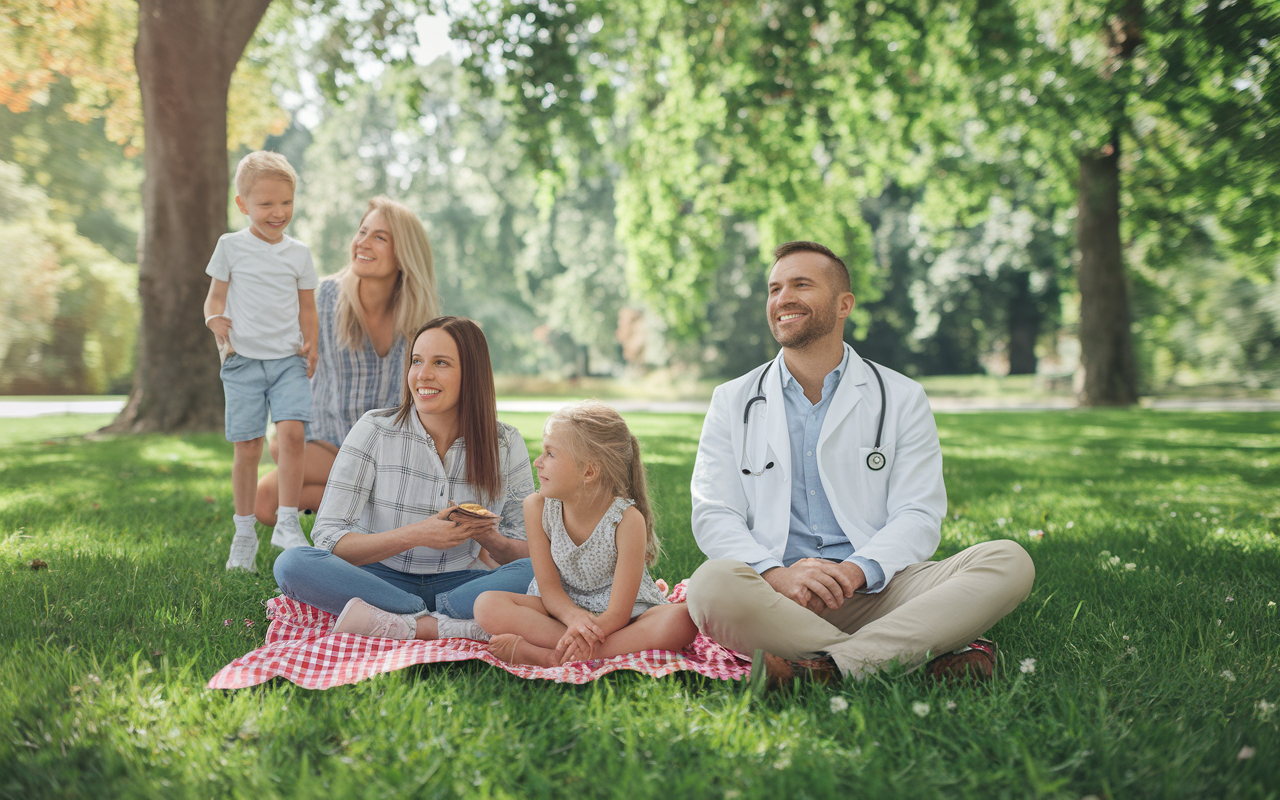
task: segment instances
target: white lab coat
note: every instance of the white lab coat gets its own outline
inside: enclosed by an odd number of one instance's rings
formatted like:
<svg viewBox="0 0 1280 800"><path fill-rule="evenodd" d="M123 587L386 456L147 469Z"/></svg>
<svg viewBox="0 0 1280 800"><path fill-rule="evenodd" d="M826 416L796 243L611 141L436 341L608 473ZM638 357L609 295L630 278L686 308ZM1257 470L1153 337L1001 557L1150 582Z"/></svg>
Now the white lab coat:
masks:
<svg viewBox="0 0 1280 800"><path fill-rule="evenodd" d="M865 462L874 445L881 402L879 385L871 370L847 343L848 365L828 409L818 443L818 465L821 482L841 530L849 537L857 555L876 561L885 573L885 587L903 567L929 559L936 550L947 505L937 427L922 387L917 382L881 366L887 400L881 447L887 463L881 471L871 471ZM792 469L780 364L775 362L764 382L765 401L752 405L749 431L743 420L744 409L753 396L764 365L715 389L703 427L691 483L693 535L702 550L710 559L729 558L751 563L783 556L789 534ZM744 467L758 472L771 460L775 466L758 476L743 475Z"/></svg>

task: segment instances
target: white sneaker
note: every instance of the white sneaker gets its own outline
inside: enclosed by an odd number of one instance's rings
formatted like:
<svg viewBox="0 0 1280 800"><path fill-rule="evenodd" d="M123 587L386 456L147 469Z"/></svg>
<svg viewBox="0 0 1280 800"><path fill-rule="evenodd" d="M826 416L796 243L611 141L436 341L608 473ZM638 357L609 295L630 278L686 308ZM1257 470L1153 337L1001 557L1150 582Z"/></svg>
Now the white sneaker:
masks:
<svg viewBox="0 0 1280 800"><path fill-rule="evenodd" d="M452 618L439 612L432 612L432 616L438 621L438 631L437 638L441 639L450 638L463 638L486 642L491 641L491 635L482 628L474 619L466 620L460 620Z"/></svg>
<svg viewBox="0 0 1280 800"><path fill-rule="evenodd" d="M295 518L278 520L271 537L271 546L286 549L302 546L310 546L310 543L305 536L296 517Z"/></svg>
<svg viewBox="0 0 1280 800"><path fill-rule="evenodd" d="M338 617L332 633L348 633L376 637L405 640L416 638L416 622L412 616L391 613L373 606L358 598L352 598L346 605Z"/></svg>
<svg viewBox="0 0 1280 800"><path fill-rule="evenodd" d="M226 570L241 569L253 572L257 572L255 561L259 543L256 535L251 537L236 535L231 544L229 557L226 563Z"/></svg>

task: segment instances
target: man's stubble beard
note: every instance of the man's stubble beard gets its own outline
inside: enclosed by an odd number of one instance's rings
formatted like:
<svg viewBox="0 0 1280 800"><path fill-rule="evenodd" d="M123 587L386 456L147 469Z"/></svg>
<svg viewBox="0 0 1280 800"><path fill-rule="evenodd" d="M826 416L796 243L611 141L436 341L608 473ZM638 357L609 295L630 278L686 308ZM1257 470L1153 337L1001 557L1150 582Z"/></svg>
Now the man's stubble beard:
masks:
<svg viewBox="0 0 1280 800"><path fill-rule="evenodd" d="M799 329L780 335L777 321L771 315L769 322L771 332L777 342L784 348L796 350L802 349L830 333L835 326L837 315L836 308L838 303L838 299L834 299L827 308L821 310L806 308L810 313L809 320Z"/></svg>

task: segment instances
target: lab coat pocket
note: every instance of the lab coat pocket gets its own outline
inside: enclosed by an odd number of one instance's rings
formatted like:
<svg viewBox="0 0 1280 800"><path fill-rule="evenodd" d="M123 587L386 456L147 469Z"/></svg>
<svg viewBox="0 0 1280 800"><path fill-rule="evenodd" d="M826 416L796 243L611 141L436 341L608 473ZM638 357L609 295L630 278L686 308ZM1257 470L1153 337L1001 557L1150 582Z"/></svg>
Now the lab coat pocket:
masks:
<svg viewBox="0 0 1280 800"><path fill-rule="evenodd" d="M893 465L893 453L891 448L883 447L877 452L884 459L882 468L877 470L870 467L878 463L878 459L873 459L870 466L868 460L876 450L872 447L859 447L859 463L855 466L862 475L863 497L864 504L862 512L866 520L879 529L887 520L887 501L889 476Z"/></svg>

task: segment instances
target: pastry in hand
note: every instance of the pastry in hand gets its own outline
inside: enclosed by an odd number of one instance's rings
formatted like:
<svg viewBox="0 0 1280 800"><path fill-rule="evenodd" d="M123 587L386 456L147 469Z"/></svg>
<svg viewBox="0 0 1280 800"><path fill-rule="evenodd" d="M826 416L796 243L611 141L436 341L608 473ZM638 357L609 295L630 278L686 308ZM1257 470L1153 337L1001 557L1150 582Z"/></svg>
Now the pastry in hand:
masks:
<svg viewBox="0 0 1280 800"><path fill-rule="evenodd" d="M451 519L456 515L480 519L496 518L498 515L486 508L478 504L472 503L461 503L449 513L448 518Z"/></svg>

